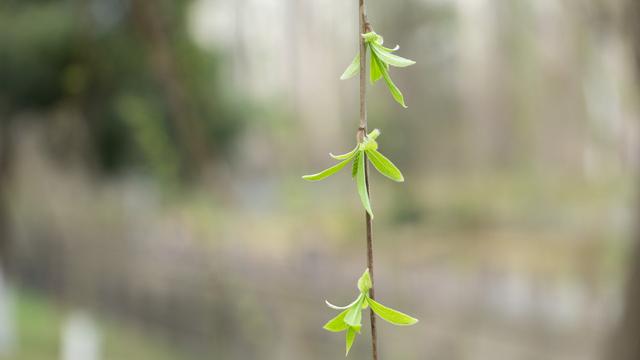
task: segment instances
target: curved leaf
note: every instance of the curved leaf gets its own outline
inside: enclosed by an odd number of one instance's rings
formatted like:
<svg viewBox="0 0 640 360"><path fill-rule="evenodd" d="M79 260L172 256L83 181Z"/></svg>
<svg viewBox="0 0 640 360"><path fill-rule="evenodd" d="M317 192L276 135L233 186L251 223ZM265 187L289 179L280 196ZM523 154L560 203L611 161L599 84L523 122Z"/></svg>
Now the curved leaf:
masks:
<svg viewBox="0 0 640 360"><path fill-rule="evenodd" d="M412 325L418 322L418 320L408 315L393 309L387 307L379 303L372 299L367 296L366 300L373 311L379 316L386 321L399 326L405 326Z"/></svg>
<svg viewBox="0 0 640 360"><path fill-rule="evenodd" d="M357 158L357 167L356 180L358 192L363 206L370 215L372 219L374 216L372 212L368 191L366 186L365 171L365 158L364 154L360 154Z"/></svg>
<svg viewBox="0 0 640 360"><path fill-rule="evenodd" d="M362 305L365 301L365 296L360 296L357 301L350 309L346 310L347 312L344 318L344 322L348 325L357 327L361 326L362 312Z"/></svg>
<svg viewBox="0 0 640 360"><path fill-rule="evenodd" d="M349 163L351 159L347 159L333 166L318 173L310 175L305 175L301 177L304 179L310 181L317 181L322 180L336 173Z"/></svg>
<svg viewBox="0 0 640 360"><path fill-rule="evenodd" d="M415 61L401 57L390 52L385 48L380 45L375 43L371 43L371 49L379 58L383 62L392 66L399 67L406 67L415 64Z"/></svg>
<svg viewBox="0 0 640 360"><path fill-rule="evenodd" d="M386 83L388 88L392 95L395 100L404 107L407 107L404 101L404 98L401 92L393 82L391 79L387 69L382 67L380 59L376 56L372 56L373 60L378 62L378 67L381 69L383 77Z"/></svg>
<svg viewBox="0 0 640 360"><path fill-rule="evenodd" d="M380 134L380 130L376 128L372 131L366 136L361 144L361 148L364 150L374 149L374 150L378 148L378 143L377 145L376 139Z"/></svg>
<svg viewBox="0 0 640 360"><path fill-rule="evenodd" d="M383 43L383 40L382 36L379 35L373 31L360 35L365 39L366 42L375 42L381 44Z"/></svg>
<svg viewBox="0 0 640 360"><path fill-rule="evenodd" d="M349 310L344 310L346 311L343 311L335 317L327 322L323 327L326 330L333 332L340 332L346 330L349 326L345 323L344 319L346 315Z"/></svg>
<svg viewBox="0 0 640 360"><path fill-rule="evenodd" d="M325 301L326 305L331 308L337 310L343 310L351 308L354 305L359 301L362 295L361 293L353 302L345 306L337 306L332 304L326 300Z"/></svg>
<svg viewBox="0 0 640 360"><path fill-rule="evenodd" d="M357 151L353 159L352 170L352 177L356 177L358 170L358 163L359 159L363 156L363 151L361 150L359 151Z"/></svg>
<svg viewBox="0 0 640 360"><path fill-rule="evenodd" d="M380 136L381 132L378 128L376 128L370 132L366 137L370 140L374 140L378 138Z"/></svg>
<svg viewBox="0 0 640 360"><path fill-rule="evenodd" d="M368 158L373 165L380 173L389 178L395 181L399 182L403 182L404 178L402 174L398 168L387 158L375 149L366 150Z"/></svg>
<svg viewBox="0 0 640 360"><path fill-rule="evenodd" d="M358 53L354 59L341 76L339 80L345 80L350 78L354 76L359 73L360 67L360 54Z"/></svg>
<svg viewBox="0 0 640 360"><path fill-rule="evenodd" d="M357 144L356 147L351 151L347 153L338 155L335 155L331 153L329 155L333 158L337 160L344 160L352 158L354 155L355 157L355 152L357 151L359 146Z"/></svg>
<svg viewBox="0 0 640 360"><path fill-rule="evenodd" d="M397 45L393 48L389 48L384 46L383 47L381 43L380 46L380 47L384 50L388 52L394 52L398 50L399 50L400 46L398 45Z"/></svg>
<svg viewBox="0 0 640 360"><path fill-rule="evenodd" d="M369 269L367 268L359 279L357 285L362 294L368 294L369 290L373 287L372 283L371 276L370 277Z"/></svg>
<svg viewBox="0 0 640 360"><path fill-rule="evenodd" d="M346 334L346 351L345 356L347 356L353 344L356 337L356 330L351 327L348 327Z"/></svg>
<svg viewBox="0 0 640 360"><path fill-rule="evenodd" d="M379 67L378 62L373 59L372 55L371 58L369 62L370 64L370 83L373 84L382 78L382 71Z"/></svg>

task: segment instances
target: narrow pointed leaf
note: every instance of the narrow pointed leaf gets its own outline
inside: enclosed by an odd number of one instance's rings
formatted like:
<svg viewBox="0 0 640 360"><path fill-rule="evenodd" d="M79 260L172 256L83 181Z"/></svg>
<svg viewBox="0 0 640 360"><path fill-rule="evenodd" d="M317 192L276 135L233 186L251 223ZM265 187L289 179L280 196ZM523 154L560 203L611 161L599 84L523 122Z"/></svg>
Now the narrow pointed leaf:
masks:
<svg viewBox="0 0 640 360"><path fill-rule="evenodd" d="M345 80L350 78L354 76L359 73L360 67L360 54L358 53L354 59L341 76L339 80Z"/></svg>
<svg viewBox="0 0 640 360"><path fill-rule="evenodd" d="M402 174L398 168L387 158L375 149L371 149L366 151L368 158L373 165L380 173L389 178L395 181L399 182L403 182L404 178Z"/></svg>
<svg viewBox="0 0 640 360"><path fill-rule="evenodd" d="M380 47L384 50L388 52L394 52L398 50L399 50L400 46L398 45L397 44L394 48L390 48L382 46L382 44L380 44Z"/></svg>
<svg viewBox="0 0 640 360"><path fill-rule="evenodd" d="M381 131L377 128L373 130L368 134L367 135L367 139L371 140L375 140L376 139L381 135Z"/></svg>
<svg viewBox="0 0 640 360"><path fill-rule="evenodd" d="M329 155L333 158L337 160L344 160L352 158L355 154L358 149L358 148L357 144L356 147L351 151L347 153L338 155L335 155L331 153Z"/></svg>
<svg viewBox="0 0 640 360"><path fill-rule="evenodd" d="M401 92L393 82L391 79L387 69L382 67L380 59L379 60L377 56L373 56L374 60L378 62L378 65L382 72L383 77L385 81L390 92L395 100L401 105L406 108L407 107L404 101L404 98Z"/></svg>
<svg viewBox="0 0 640 360"><path fill-rule="evenodd" d="M367 296L366 300L373 311L379 316L386 321L399 326L405 326L412 325L418 322L418 320L408 315L393 309L387 307L379 303L372 299Z"/></svg>
<svg viewBox="0 0 640 360"><path fill-rule="evenodd" d="M362 294L368 294L368 293L372 286L372 282L371 278L368 267L359 279L357 285Z"/></svg>
<svg viewBox="0 0 640 360"><path fill-rule="evenodd" d="M360 150L359 152L358 150L353 158L352 169L352 177L356 177L358 170L358 163L359 159L363 156L363 151Z"/></svg>
<svg viewBox="0 0 640 360"><path fill-rule="evenodd" d="M353 344L356 337L356 330L351 327L348 327L346 334L346 350L345 357L347 356Z"/></svg>
<svg viewBox="0 0 640 360"><path fill-rule="evenodd" d="M365 141L363 148L363 150L372 150L370 149L376 150L378 147L378 145L375 139L373 138L366 138Z"/></svg>
<svg viewBox="0 0 640 360"><path fill-rule="evenodd" d="M368 42L374 42L382 44L383 42L383 38L375 32L372 31L361 35L367 43Z"/></svg>
<svg viewBox="0 0 640 360"><path fill-rule="evenodd" d="M332 319L327 322L323 327L326 330L333 332L340 332L346 330L349 326L345 323L344 319L349 310L344 310L338 315Z"/></svg>
<svg viewBox="0 0 640 360"><path fill-rule="evenodd" d="M337 306L333 304L332 304L326 300L325 301L326 305L331 308L337 310L343 310L348 309L355 305L360 299L360 296L359 296L351 303L345 306Z"/></svg>
<svg viewBox="0 0 640 360"><path fill-rule="evenodd" d="M377 137L381 134L379 129L375 129L370 132L370 133L366 135L362 143L361 142L361 147L363 150L376 149L378 148L378 145L376 141Z"/></svg>
<svg viewBox="0 0 640 360"><path fill-rule="evenodd" d="M372 51L378 56L381 61L392 66L399 67L406 67L415 64L415 61L401 57L397 55L393 54L385 48L378 44L372 43L370 46Z"/></svg>
<svg viewBox="0 0 640 360"><path fill-rule="evenodd" d="M370 83L373 84L382 78L382 72L380 68L379 67L378 62L374 60L372 55L369 62L370 64Z"/></svg>
<svg viewBox="0 0 640 360"><path fill-rule="evenodd" d="M365 301L365 297L362 293L358 298L358 302L355 303L351 308L347 310L347 313L344 318L345 323L350 326L361 326L362 312L362 305Z"/></svg>
<svg viewBox="0 0 640 360"><path fill-rule="evenodd" d="M347 159L319 173L310 175L306 175L302 177L304 179L310 181L317 181L322 180L334 174L340 170L344 167L349 163L350 159Z"/></svg>
<svg viewBox="0 0 640 360"><path fill-rule="evenodd" d="M371 218L375 217L374 216L371 208L370 201L366 185L365 174L365 157L363 153L358 156L358 162L356 178L357 187L358 191L362 204L366 211L370 214Z"/></svg>

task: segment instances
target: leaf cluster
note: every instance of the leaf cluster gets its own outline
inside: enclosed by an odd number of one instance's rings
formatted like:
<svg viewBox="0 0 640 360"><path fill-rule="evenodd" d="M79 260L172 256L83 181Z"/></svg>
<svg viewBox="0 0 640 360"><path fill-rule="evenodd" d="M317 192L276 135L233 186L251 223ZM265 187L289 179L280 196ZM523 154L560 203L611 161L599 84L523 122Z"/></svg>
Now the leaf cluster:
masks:
<svg viewBox="0 0 640 360"><path fill-rule="evenodd" d="M397 86L393 82L389 74L389 66L400 67L406 67L414 64L416 62L405 58L392 54L400 48L397 44L395 48L390 48L383 46L383 37L372 31L362 35L365 41L366 48L369 52L370 78L370 82L373 84L379 80L384 79L391 94L396 101L405 108L407 107L405 103L403 95ZM350 65L349 65L340 78L342 80L348 79L356 75L360 69L360 53L358 53Z"/></svg>
<svg viewBox="0 0 640 360"><path fill-rule="evenodd" d="M358 288L361 292L356 299L351 303L345 306L337 306L325 301L330 308L338 310L342 310L337 316L327 322L323 328L332 332L339 332L346 331L346 356L354 343L356 335L361 331L362 310L368 307L384 320L392 324L400 326L406 326L416 324L418 320L408 315L385 306L372 299L369 295L369 291L373 285L367 268L358 281Z"/></svg>
<svg viewBox="0 0 640 360"><path fill-rule="evenodd" d="M352 176L356 181L358 192L363 206L373 219L373 215L366 183L365 170L365 161L369 160L374 167L383 175L397 182L403 182L404 178L399 169L386 157L378 151L378 144L376 140L380 133L379 129L375 129L368 134L353 150L347 153L339 155L330 154L331 157L341 162L318 173L301 177L309 181L317 181L322 180L338 172L351 162L352 164Z"/></svg>
<svg viewBox="0 0 640 360"><path fill-rule="evenodd" d="M378 144L376 140L380 134L379 130L375 129L364 137L350 152L339 155L330 154L338 163L318 173L301 177L310 181L319 181L331 176L350 164L352 175L356 182L358 193L363 206L372 219L373 217L367 183L367 160L383 175L397 182L403 182L404 178L399 169L387 158L378 151ZM408 315L380 304L370 297L369 293L373 285L367 268L358 281L358 288L360 292L356 299L346 306L337 306L325 301L329 307L336 310L341 310L339 314L325 324L324 329L333 332L346 332L346 357L362 327L362 311L368 307L384 320L395 325L403 326L416 324L418 320ZM393 98L401 105L406 108L403 94L393 82L389 74L389 67L405 67L415 64L415 62L394 54L400 47L388 48L383 45L383 37L372 31L362 35L365 47L364 51L369 53L370 81L373 84L383 78ZM341 80L353 77L360 71L361 53L358 53L354 59L341 76Z"/></svg>

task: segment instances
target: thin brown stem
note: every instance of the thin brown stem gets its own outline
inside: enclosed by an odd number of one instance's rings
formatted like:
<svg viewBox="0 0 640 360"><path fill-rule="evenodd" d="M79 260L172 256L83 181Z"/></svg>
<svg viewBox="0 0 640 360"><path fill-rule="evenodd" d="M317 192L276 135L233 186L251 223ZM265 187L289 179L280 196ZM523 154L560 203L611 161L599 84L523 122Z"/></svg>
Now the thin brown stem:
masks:
<svg viewBox="0 0 640 360"><path fill-rule="evenodd" d="M367 131L366 87L367 63L367 56L365 42L361 35L371 30L367 18L365 0L359 0L359 35L358 33L360 52L360 71L359 75L360 109L360 119L357 137L359 142L363 141L365 135ZM374 272L373 249L372 243L373 239L372 230L372 220L370 215L365 210L366 235L367 257L367 264L369 271L372 285L369 294L372 299L375 299L374 284ZM376 320L374 312L370 308L371 341L372 345L372 360L378 360L377 349L377 341ZM370 197L369 176L369 172L368 163L365 154L365 181L367 191Z"/></svg>

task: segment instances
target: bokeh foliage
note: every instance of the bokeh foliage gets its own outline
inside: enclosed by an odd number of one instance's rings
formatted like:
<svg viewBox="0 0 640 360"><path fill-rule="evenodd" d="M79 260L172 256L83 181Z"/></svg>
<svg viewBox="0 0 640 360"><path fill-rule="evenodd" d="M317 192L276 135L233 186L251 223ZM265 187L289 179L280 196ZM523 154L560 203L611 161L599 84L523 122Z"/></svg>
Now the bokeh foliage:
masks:
<svg viewBox="0 0 640 360"><path fill-rule="evenodd" d="M85 134L89 139L86 150L98 170L111 173L131 165L141 165L162 179L175 180L199 173L202 167L215 159L213 154L225 153L241 125L241 114L231 103L229 88L223 88L218 78L220 56L197 47L188 35L184 10L190 1L165 1L155 5L153 13L141 2L80 0L76 1L9 0L0 3L0 109L4 122L23 109L45 113L57 111L79 114L81 120L71 132ZM188 151L189 143L197 140L185 137L176 128L198 124L200 148L199 158ZM180 93L182 103L172 107L175 90ZM192 123L181 125L188 117Z"/></svg>

